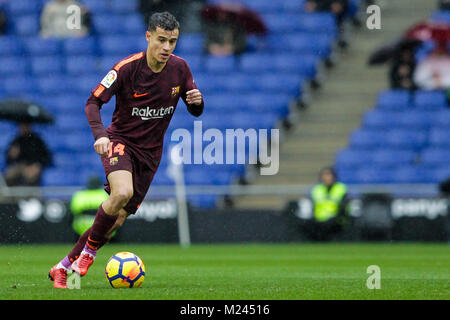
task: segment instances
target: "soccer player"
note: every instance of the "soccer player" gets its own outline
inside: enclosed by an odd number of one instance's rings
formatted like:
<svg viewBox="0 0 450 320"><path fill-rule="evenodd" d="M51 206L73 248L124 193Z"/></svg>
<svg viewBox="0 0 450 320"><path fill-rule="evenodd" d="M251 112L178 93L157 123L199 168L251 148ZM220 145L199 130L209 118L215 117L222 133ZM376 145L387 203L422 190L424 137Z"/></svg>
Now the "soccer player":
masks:
<svg viewBox="0 0 450 320"><path fill-rule="evenodd" d="M172 54L179 36L179 24L175 17L167 12L154 14L150 17L146 39L148 43L147 50L132 55L117 63L94 89L86 104L85 109L88 121L95 139L94 148L101 158L107 180L105 189L110 196L98 209L93 225L80 238L70 253L49 271L49 278L54 281L54 288L66 288L68 270L73 270L81 276L85 275L95 259L96 253L110 238L112 233L122 225L127 217L137 211L147 192L161 159L163 147L163 138L180 97L182 98L191 114L197 117L202 114L204 107L202 94L196 87L189 67L185 60ZM114 94L116 98L116 105L111 125L105 130L101 120L100 111L101 106L109 101Z"/></svg>

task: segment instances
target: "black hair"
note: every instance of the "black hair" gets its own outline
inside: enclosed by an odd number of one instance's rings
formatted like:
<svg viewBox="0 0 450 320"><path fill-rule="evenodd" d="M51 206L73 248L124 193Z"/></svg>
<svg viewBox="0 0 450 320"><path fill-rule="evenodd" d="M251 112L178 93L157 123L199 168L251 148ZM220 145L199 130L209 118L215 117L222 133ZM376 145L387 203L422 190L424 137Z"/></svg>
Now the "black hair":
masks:
<svg viewBox="0 0 450 320"><path fill-rule="evenodd" d="M332 174L335 180L339 179L338 178L337 173L334 167L325 167L321 169L319 175L320 180L324 172L328 172Z"/></svg>
<svg viewBox="0 0 450 320"><path fill-rule="evenodd" d="M157 27L159 27L165 30L172 31L176 29L180 29L180 25L176 18L170 13L166 11L167 12L158 12L151 15L148 22L148 31L155 31Z"/></svg>

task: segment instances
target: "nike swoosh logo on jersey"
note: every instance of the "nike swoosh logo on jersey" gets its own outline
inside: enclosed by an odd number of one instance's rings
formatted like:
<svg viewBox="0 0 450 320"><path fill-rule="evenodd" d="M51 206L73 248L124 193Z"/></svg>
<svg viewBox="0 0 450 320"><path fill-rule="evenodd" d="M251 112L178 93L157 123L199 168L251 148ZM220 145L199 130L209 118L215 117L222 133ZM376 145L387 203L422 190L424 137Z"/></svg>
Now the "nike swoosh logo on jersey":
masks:
<svg viewBox="0 0 450 320"><path fill-rule="evenodd" d="M149 93L149 92L141 94L138 94L136 91L133 96L136 98L142 97L148 95Z"/></svg>

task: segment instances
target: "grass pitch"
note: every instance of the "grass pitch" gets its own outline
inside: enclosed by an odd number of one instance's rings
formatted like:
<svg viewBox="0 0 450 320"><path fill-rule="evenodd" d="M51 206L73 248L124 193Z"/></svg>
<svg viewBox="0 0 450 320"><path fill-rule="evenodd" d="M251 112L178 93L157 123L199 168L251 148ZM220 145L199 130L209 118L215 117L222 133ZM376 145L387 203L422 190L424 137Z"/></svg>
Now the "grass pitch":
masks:
<svg viewBox="0 0 450 320"><path fill-rule="evenodd" d="M81 290L63 290L53 289L52 284L47 278L48 270L69 251L70 245L42 245L0 246L0 299L156 299L160 300L175 299L316 299L450 299L450 246L445 244L304 244L268 245L252 244L222 245L195 245L187 249L172 245L110 244L101 249L87 276L81 279ZM141 257L146 267L146 279L139 289L113 289L105 279L104 268L109 257L120 251L130 251ZM378 265L381 269L381 290L370 290L366 287L367 269L371 265Z"/></svg>

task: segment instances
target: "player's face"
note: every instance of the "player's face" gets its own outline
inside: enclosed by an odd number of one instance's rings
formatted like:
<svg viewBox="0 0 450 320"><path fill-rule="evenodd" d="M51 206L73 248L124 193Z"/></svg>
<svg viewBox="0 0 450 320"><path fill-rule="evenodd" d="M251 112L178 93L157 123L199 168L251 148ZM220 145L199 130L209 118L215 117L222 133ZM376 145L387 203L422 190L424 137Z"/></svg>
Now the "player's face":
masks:
<svg viewBox="0 0 450 320"><path fill-rule="evenodd" d="M156 31L146 32L146 38L148 42L148 46L147 50L149 55L159 63L166 63L175 48L179 35L179 30L177 29L171 31L169 30L165 30L157 26Z"/></svg>

